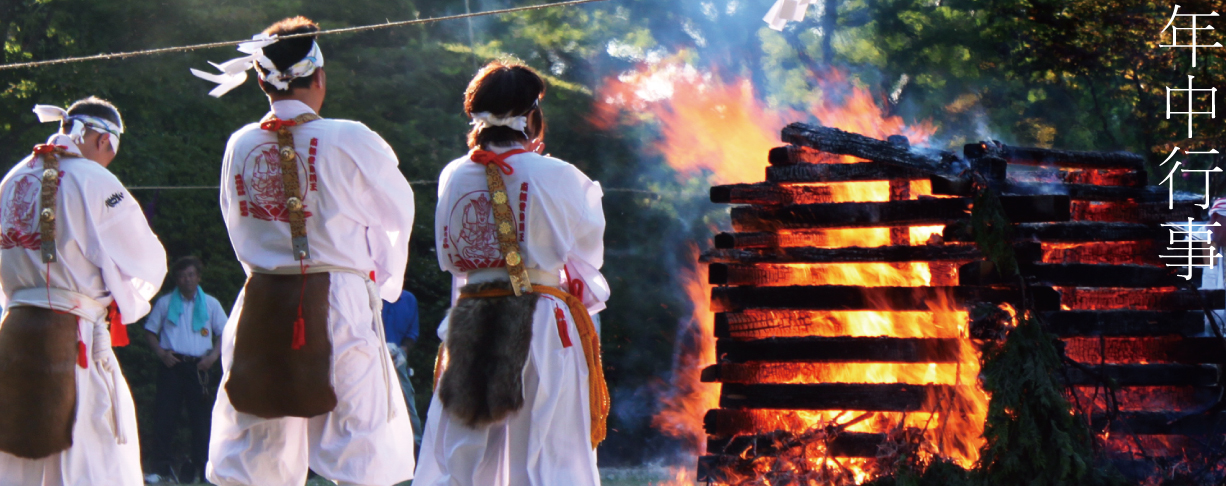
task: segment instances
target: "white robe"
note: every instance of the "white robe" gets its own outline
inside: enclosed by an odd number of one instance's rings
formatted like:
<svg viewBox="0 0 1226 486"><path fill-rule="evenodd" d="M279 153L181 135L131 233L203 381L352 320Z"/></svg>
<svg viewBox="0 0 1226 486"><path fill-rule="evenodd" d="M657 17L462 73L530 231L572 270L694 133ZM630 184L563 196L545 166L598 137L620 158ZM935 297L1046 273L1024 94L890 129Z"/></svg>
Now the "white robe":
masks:
<svg viewBox="0 0 1226 486"><path fill-rule="evenodd" d="M311 257L307 266L328 265L353 271L331 273L328 324L332 346L332 383L340 402L332 412L308 419L295 417L267 420L235 411L224 390L225 376L214 408L207 473L209 480L219 485L300 486L305 481L308 466L323 476L343 484L388 485L413 478L412 427L382 335L382 325L375 322L379 297L394 302L402 290L414 210L413 190L398 169L395 154L379 136L358 122L323 118L292 129L298 158ZM253 268L272 270L300 267L291 254L291 236L285 213L275 133L251 124L236 132L228 143L222 166L221 208L237 257L250 275ZM240 317L244 295L240 294L222 336L222 364L227 373L232 362L236 325ZM295 101L274 102L272 111L283 120L311 111L305 104ZM378 284L375 298L368 294L367 275L373 273Z"/></svg>
<svg viewBox="0 0 1226 486"><path fill-rule="evenodd" d="M523 372L525 405L502 422L473 429L451 419L435 395L430 407L414 486L587 486L600 484L595 450L591 446L588 370L574 319L564 301L542 294L534 312L532 342ZM603 265L603 234L605 225L600 186L568 162L527 152L506 159L515 171L504 177L514 216L520 223L520 250L536 284L556 285L568 279L583 281L583 301L592 315L602 309L609 295L608 284L598 270ZM440 175L439 203L436 212L436 247L442 268L453 273L453 297L464 284L494 278L506 279L505 262L499 257L484 167L465 156L450 163ZM445 343L448 324L444 319L437 334ZM573 288L564 282L562 289Z"/></svg>
<svg viewBox="0 0 1226 486"><path fill-rule="evenodd" d="M56 308L77 314L80 335L90 355L89 368L76 367L77 412L73 430L73 445L66 451L35 461L0 453L0 486L104 485L143 485L135 412L132 397L111 348L104 307L116 301L126 325L145 316L166 272L165 250L150 229L139 206L115 176L94 161L67 157L60 159L61 182L57 197L56 242L58 263L43 264L38 244L38 221L42 167L42 160L27 158L11 169L0 184L0 280L9 305L31 305ZM49 142L67 146L71 152L79 151L64 135L55 135ZM55 295L49 306L46 290L48 272Z"/></svg>

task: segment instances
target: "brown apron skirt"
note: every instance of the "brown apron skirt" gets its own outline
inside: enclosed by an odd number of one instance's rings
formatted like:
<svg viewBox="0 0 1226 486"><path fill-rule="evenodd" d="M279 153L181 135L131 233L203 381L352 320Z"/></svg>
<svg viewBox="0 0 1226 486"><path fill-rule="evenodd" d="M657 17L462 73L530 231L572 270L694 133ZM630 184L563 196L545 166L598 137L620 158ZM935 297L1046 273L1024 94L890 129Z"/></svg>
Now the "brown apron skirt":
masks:
<svg viewBox="0 0 1226 486"><path fill-rule="evenodd" d="M225 387L231 403L237 411L265 418L317 416L332 411L337 405L337 397L331 383L331 359L332 349L328 328L330 275L326 272L303 275L278 275L254 273L245 286L245 297L237 325L232 364ZM292 349L294 323L297 318L300 300L305 324L305 345L296 350Z"/></svg>
<svg viewBox="0 0 1226 486"><path fill-rule="evenodd" d="M78 316L33 306L12 306L0 327L0 450L21 458L38 459L66 450L72 445L72 431L75 420L77 397L75 376L78 350Z"/></svg>
<svg viewBox="0 0 1226 486"><path fill-rule="evenodd" d="M533 316L540 293L527 293L520 296L461 298L450 311L446 345L447 367L439 379L437 392L445 410L459 421L471 427L500 421L524 406L522 374L531 345ZM501 281L467 285L461 289L461 294L477 294L493 288L509 289L509 283Z"/></svg>

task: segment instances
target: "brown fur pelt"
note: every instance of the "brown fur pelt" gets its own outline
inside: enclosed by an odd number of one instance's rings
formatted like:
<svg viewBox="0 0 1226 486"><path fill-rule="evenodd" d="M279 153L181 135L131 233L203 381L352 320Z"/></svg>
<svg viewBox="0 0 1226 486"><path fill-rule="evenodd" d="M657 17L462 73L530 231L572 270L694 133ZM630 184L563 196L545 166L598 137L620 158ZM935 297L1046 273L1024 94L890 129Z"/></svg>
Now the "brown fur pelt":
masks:
<svg viewBox="0 0 1226 486"><path fill-rule="evenodd" d="M333 411L338 402L331 380L332 347L328 330L330 273L317 273L304 275L274 275L257 273L252 275L246 284L244 302L237 324L233 360L225 389L235 410L263 418L294 417L312 417ZM291 349L294 323L301 300L306 342L299 350Z"/></svg>
<svg viewBox="0 0 1226 486"><path fill-rule="evenodd" d="M498 422L524 405L522 377L532 338L532 319L539 293L529 293L520 296L469 298L460 299L450 311L446 348L448 364L439 381L438 393L445 410L460 421L471 427ZM462 294L476 293L495 288L509 288L507 282L491 282L466 286L461 289Z"/></svg>
<svg viewBox="0 0 1226 486"><path fill-rule="evenodd" d="M75 376L77 365L77 316L32 306L13 306L0 329L0 450L22 458L37 459L68 449L71 445L77 398Z"/></svg>

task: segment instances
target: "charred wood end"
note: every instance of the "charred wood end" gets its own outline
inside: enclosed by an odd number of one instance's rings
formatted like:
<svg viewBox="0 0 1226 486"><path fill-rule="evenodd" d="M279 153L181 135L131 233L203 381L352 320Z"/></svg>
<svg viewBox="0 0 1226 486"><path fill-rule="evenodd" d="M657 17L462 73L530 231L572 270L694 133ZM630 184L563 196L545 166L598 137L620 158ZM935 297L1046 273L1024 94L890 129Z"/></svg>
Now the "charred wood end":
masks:
<svg viewBox="0 0 1226 486"><path fill-rule="evenodd" d="M718 263L713 263L708 265L708 284L715 285L722 285L728 283L730 271L728 264Z"/></svg>
<svg viewBox="0 0 1226 486"><path fill-rule="evenodd" d="M715 249L729 249L736 248L736 236L732 233L722 232L717 234L713 237L713 241Z"/></svg>
<svg viewBox="0 0 1226 486"><path fill-rule="evenodd" d="M1008 162L1004 159L997 157L988 156L974 159L971 159L971 165L973 170L981 175L988 180L997 183L1005 181L1007 176L1007 172Z"/></svg>
<svg viewBox="0 0 1226 486"><path fill-rule="evenodd" d="M789 145L785 146L775 147L769 150L768 155L768 163L773 166L784 165L791 165L795 163L792 156L790 156L789 152L795 149L795 146Z"/></svg>
<svg viewBox="0 0 1226 486"><path fill-rule="evenodd" d="M714 314L714 320L713 333L715 338L727 338L731 337L731 330L727 313L723 312L718 312Z"/></svg>

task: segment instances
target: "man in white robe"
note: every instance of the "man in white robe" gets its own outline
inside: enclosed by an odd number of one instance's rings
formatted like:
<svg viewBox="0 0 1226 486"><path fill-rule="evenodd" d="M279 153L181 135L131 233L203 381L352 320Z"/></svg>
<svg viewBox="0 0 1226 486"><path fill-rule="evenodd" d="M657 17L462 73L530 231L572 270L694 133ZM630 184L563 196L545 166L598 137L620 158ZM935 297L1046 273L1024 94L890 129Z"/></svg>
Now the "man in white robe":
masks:
<svg viewBox="0 0 1226 486"><path fill-rule="evenodd" d="M107 327L108 306L113 304L122 315L122 324L131 324L146 315L167 271L164 248L149 227L139 205L108 168L116 154L123 121L113 106L94 97L76 102L68 111L43 105L36 108L42 121L62 120L62 132L52 136L46 144L59 147L59 182L55 208L42 208L39 195L45 168L43 155L27 157L11 169L0 184L0 282L8 302L5 317L19 306L50 308L76 316L78 328L78 360L75 367L76 408L69 449L33 460L0 452L0 486L103 485L135 486L143 484L135 412L132 397L111 347L111 335ZM55 260L45 264L41 251L40 214L50 209L54 215Z"/></svg>
<svg viewBox="0 0 1226 486"><path fill-rule="evenodd" d="M278 154L278 133L250 123L231 136L223 158L220 205L235 252L249 276L248 286L238 298L222 337L223 383L214 409L207 478L218 485L299 486L306 480L308 468L342 485L388 486L412 478L414 466L410 420L379 320L382 299L393 302L400 297L408 256L408 243L414 215L414 196L388 143L360 122L315 117L323 103L326 81L322 57L312 36L263 44L246 50L260 66L261 87L269 96L272 110L266 128L295 119L304 120L290 127L300 182L300 198L310 256L303 260L296 258ZM236 344L247 294L258 274L309 274L320 271L328 273L327 336L331 344L330 381L337 399L335 409L318 415L265 418L236 410L227 384L233 379ZM319 30L312 22L300 17L277 22L264 33L281 36ZM233 80L224 74L203 76L226 85Z"/></svg>

